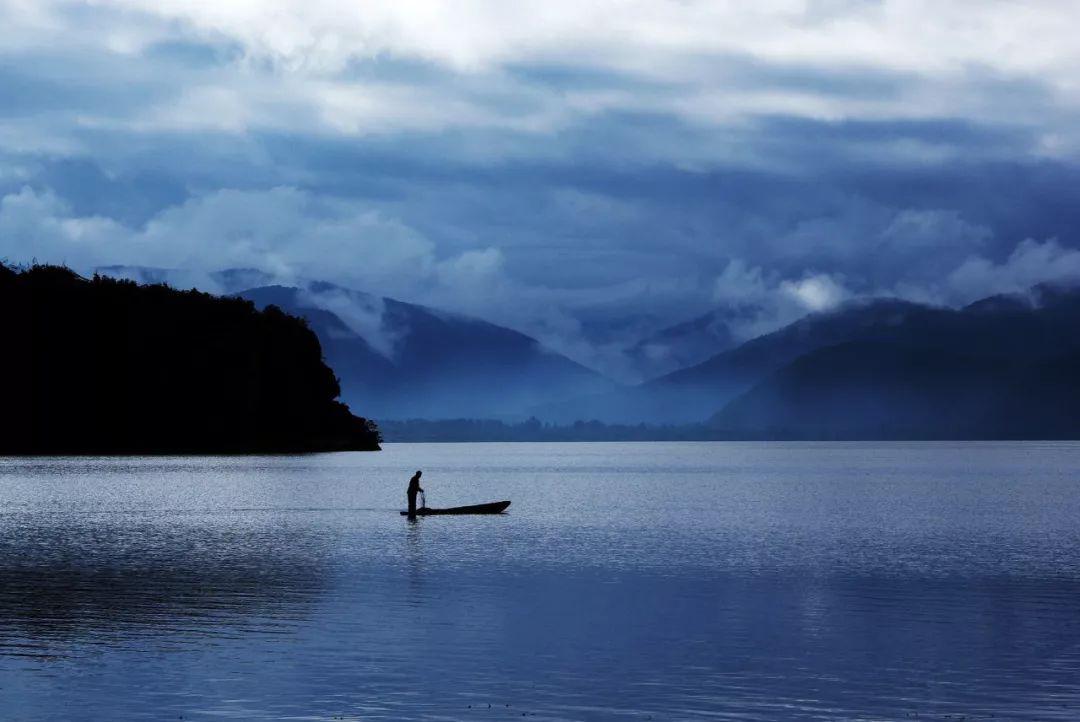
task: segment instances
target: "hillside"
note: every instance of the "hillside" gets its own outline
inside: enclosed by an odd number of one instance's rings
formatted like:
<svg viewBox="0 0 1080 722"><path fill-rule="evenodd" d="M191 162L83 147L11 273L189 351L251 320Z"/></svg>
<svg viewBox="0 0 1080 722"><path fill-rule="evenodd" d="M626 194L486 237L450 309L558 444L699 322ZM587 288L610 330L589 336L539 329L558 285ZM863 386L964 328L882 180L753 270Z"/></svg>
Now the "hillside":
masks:
<svg viewBox="0 0 1080 722"><path fill-rule="evenodd" d="M0 422L0 452L10 454L221 453L378 449L378 432L372 423L352 415L347 406L337 401L340 386L324 361L318 340L302 321L271 307L259 312L250 302L105 278L83 279L63 267L38 266L22 272L0 267L0 313L4 318L5 352L0 359L0 373L7 384Z"/></svg>
<svg viewBox="0 0 1080 722"><path fill-rule="evenodd" d="M736 343L729 326L733 313L728 311L716 310L684 322L666 327L649 335L628 348L625 353L632 365L646 380L698 364L717 354L734 347Z"/></svg>
<svg viewBox="0 0 1080 722"><path fill-rule="evenodd" d="M341 380L343 398L378 418L521 417L525 410L545 400L565 399L615 388L614 384L598 374L545 348L528 335L473 318L360 292L317 281L302 287L268 286L250 289L237 294L262 308L271 303L306 319L323 344L327 360Z"/></svg>
<svg viewBox="0 0 1080 722"><path fill-rule="evenodd" d="M1080 356L1073 354L1043 360L965 353L961 351L862 341L820 349L797 359L727 405L709 424L721 435L737 434L775 438L830 439L1080 439Z"/></svg>
<svg viewBox="0 0 1080 722"><path fill-rule="evenodd" d="M802 356L827 347L855 341L871 341L975 355L1035 362L1080 351L1080 338L1074 332L1080 322L1080 290L1040 286L1023 296L1001 296L984 299L961 309L933 307L892 299L876 299L848 304L834 311L811 314L777 331L752 340L697 364L626 390L537 408L536 415L541 419L567 422L578 418L623 423L695 423L709 418L733 399Z"/></svg>
<svg viewBox="0 0 1080 722"><path fill-rule="evenodd" d="M907 323L911 316L950 312L900 301L885 299L850 305L832 312L811 314L787 326L715 355L703 362L659 377L632 388L576 400L562 404L549 404L536 410L536 415L542 419L567 422L577 419L596 419L611 423L630 423L677 424L701 422L711 416L726 403L748 389L760 379L811 350L892 329Z"/></svg>

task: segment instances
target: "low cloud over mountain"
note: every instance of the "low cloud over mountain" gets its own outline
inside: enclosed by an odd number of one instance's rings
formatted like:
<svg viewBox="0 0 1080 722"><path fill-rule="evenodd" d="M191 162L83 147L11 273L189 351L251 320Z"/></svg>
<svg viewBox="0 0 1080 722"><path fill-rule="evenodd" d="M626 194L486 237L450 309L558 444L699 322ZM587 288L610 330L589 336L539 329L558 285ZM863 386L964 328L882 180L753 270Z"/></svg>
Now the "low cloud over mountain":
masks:
<svg viewBox="0 0 1080 722"><path fill-rule="evenodd" d="M285 284L302 277L480 317L524 333L579 362L627 381L661 370L628 362L625 350L650 334L708 313L719 313L738 342L848 299L882 296L950 305L1077 274L1079 169L1076 9L1068 3L767 2L750 5L712 2L599 4L558 2L508 11L487 2L456 2L452 12L404 1L387 5L279 0L271 13L255 5L111 0L89 4L0 2L6 40L0 42L0 259L67 263L84 272L101 265L130 264L184 269L205 277L222 268L251 267Z"/></svg>

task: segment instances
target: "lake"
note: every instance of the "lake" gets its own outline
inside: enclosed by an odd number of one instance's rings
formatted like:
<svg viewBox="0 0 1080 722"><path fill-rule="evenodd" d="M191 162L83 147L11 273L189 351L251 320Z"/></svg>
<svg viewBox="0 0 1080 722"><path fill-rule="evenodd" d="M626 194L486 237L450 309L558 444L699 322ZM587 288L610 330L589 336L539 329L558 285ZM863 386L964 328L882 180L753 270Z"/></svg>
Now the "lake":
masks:
<svg viewBox="0 0 1080 722"><path fill-rule="evenodd" d="M0 718L5 720L236 719L328 720L914 719L1076 720L1080 709L1080 443L540 443L534 444L389 444L383 452L276 457L46 458L0 460ZM419 468L432 507L512 499L505 516L405 518L399 515L409 477Z"/></svg>

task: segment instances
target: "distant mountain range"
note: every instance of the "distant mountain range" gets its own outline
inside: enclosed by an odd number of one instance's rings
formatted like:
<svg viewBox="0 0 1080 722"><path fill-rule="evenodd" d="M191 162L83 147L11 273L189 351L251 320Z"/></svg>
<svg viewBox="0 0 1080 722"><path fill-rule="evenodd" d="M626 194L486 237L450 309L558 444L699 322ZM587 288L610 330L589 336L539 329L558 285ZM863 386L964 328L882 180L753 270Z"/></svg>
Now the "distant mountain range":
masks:
<svg viewBox="0 0 1080 722"><path fill-rule="evenodd" d="M307 319L321 341L327 361L341 379L344 400L374 417L386 419L523 418L529 414L546 423L570 424L583 419L618 425L690 425L694 429L662 431L665 438L677 435L714 438L966 438L1080 435L1071 422L1079 395L1074 378L1080 353L1080 290L1039 285L1023 295L991 297L956 310L891 299L853 301L832 311L811 314L774 332L736 345L729 330L730 314L722 309L668 328L628 346L627 356L654 370L686 364L633 387L621 386L545 348L529 336L479 320L318 282L294 286L261 285L237 293L263 307L272 304ZM255 271L233 270L213 275L213 282L232 287L265 278Z"/></svg>
<svg viewBox="0 0 1080 722"><path fill-rule="evenodd" d="M596 372L547 349L532 337L479 319L382 297L320 281L303 281L289 286L273 285L273 277L254 269L230 269L198 276L183 271L132 266L108 266L96 270L104 275L182 286L201 283L224 293L253 301L260 310L272 304L289 313L306 319L320 340L326 360L341 380L342 400L375 419L521 418L527 409L547 401L562 400L614 390L619 386Z"/></svg>
<svg viewBox="0 0 1080 722"><path fill-rule="evenodd" d="M768 374L781 368L803 354L822 347L854 339L902 324L909 315L947 311L891 299L849 304L836 311L811 314L785 327L716 354L699 363L658 377L637 386L566 403L550 403L534 410L538 417L562 423L570 423L577 419L595 419L610 423L678 424L699 422L709 418L726 403L747 390Z"/></svg>
<svg viewBox="0 0 1080 722"><path fill-rule="evenodd" d="M1004 422L977 426L978 407L968 405L965 420L946 421L945 407L957 404L960 392L986 400L984 411L989 414L1013 413L1027 421L1031 429L1063 429L1069 425L1044 403L1058 389L1062 399L1071 399L1071 356L1080 352L1080 291L1041 286L1022 296L997 296L960 309L939 308L892 299L879 299L849 304L831 312L811 314L790 325L713 356L703 362L628 389L537 409L537 417L564 423L580 418L593 418L611 423L685 424L706 421L731 435L768 436L767 431L795 437L875 435L909 436L921 424L928 436L985 435L993 427L1003 433L1012 427ZM896 396L904 390L923 399L919 418L914 407L903 407ZM1045 376L1047 383L1034 389L1019 383L1032 374ZM1060 420L1036 425L1031 418L1044 413ZM1027 390L1015 397L1004 397L1004 388ZM1023 415L1018 408L1025 396L1032 401ZM877 432L866 432L867 424L876 424Z"/></svg>
<svg viewBox="0 0 1080 722"><path fill-rule="evenodd" d="M836 344L823 344L760 378L750 390L725 405L709 422L718 430L807 438L1080 438L1080 294L1079 290L1039 286L1022 296L995 296L958 310L919 308L899 316L890 323L873 325ZM715 369L698 368L692 382Z"/></svg>
<svg viewBox="0 0 1080 722"><path fill-rule="evenodd" d="M550 399L566 399L616 388L615 384L581 365L542 347L535 339L518 332L477 319L371 295L316 281L303 288L270 286L246 290L237 294L263 308L271 304L307 319L322 343L326 360L340 377L343 400L377 419L491 417L519 418L524 410Z"/></svg>
<svg viewBox="0 0 1080 722"><path fill-rule="evenodd" d="M732 314L725 309L718 309L693 319L664 328L635 343L627 349L626 354L633 368L646 379L656 377L698 364L717 354L738 345L729 326Z"/></svg>
<svg viewBox="0 0 1080 722"><path fill-rule="evenodd" d="M763 438L841 439L1035 439L1080 438L1080 354L1073 353L1042 359L993 354L983 355L873 341L855 341L814 351L797 359L724 407L709 423L720 435L741 434Z"/></svg>

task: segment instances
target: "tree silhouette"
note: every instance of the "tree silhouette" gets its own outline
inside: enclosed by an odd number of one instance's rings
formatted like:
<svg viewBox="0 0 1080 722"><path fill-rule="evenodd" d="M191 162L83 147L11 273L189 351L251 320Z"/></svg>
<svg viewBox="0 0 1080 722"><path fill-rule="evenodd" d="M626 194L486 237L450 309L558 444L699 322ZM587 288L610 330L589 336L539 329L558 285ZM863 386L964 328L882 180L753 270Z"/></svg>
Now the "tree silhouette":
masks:
<svg viewBox="0 0 1080 722"><path fill-rule="evenodd" d="M347 406L337 401L339 382L323 361L319 341L303 321L272 307L260 312L249 301L101 277L86 280L63 266L36 265L21 271L0 265L0 317L5 348L0 357L0 370L5 386L0 413L0 453L34 454L87 453L226 453L378 449L379 433L373 422L352 415Z"/></svg>

